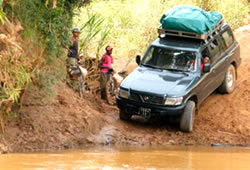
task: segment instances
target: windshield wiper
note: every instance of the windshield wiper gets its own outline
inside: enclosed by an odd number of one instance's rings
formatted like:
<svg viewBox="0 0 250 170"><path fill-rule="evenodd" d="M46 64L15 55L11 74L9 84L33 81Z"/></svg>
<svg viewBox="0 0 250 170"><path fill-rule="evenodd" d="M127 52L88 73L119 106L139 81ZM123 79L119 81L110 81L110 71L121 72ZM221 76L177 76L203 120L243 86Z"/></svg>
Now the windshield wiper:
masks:
<svg viewBox="0 0 250 170"><path fill-rule="evenodd" d="M175 69L169 68L165 69L165 70L177 72L183 73L184 75L189 76L189 74L182 70Z"/></svg>
<svg viewBox="0 0 250 170"><path fill-rule="evenodd" d="M141 65L152 68L161 69L161 68L153 65L143 64Z"/></svg>

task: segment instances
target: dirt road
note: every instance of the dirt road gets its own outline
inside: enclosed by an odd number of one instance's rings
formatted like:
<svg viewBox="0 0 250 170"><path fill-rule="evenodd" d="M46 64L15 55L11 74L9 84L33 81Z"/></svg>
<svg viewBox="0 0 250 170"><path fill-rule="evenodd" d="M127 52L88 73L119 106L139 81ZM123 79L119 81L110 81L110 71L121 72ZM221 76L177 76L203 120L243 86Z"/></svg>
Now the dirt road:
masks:
<svg viewBox="0 0 250 170"><path fill-rule="evenodd" d="M232 95L224 95L214 92L201 106L195 121L193 133L184 133L180 132L176 123L159 121L155 122L148 122L138 118L128 122L124 122L118 119L119 110L114 106L110 106L104 103L98 98L90 94L86 94L82 100L70 89L62 83L55 88L57 94L54 100L48 101L44 99L36 99L32 97L32 93L27 95L24 105L17 117L9 118L5 121L6 130L5 139L1 141L8 147L10 151L17 152L53 150L59 149L76 148L89 144L99 144L103 145L112 144L145 145L207 145L216 144L231 145L250 146L250 63L250 26L234 32L241 45L241 56L243 60L238 72L237 88Z"/></svg>

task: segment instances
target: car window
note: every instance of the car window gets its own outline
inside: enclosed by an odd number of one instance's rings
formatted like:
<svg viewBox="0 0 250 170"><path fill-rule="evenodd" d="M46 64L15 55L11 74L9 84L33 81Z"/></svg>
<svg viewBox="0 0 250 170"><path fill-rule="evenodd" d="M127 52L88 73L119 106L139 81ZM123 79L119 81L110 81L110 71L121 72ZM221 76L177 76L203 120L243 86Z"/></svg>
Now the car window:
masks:
<svg viewBox="0 0 250 170"><path fill-rule="evenodd" d="M209 44L210 57L211 63L214 63L223 51L223 45L221 41L220 42L218 38L217 38L215 39L211 42Z"/></svg>
<svg viewBox="0 0 250 170"><path fill-rule="evenodd" d="M196 67L196 54L195 52L180 50L176 50L164 48L156 47L151 47L145 56L142 61L142 65L160 68L163 69L173 69L183 71L194 71Z"/></svg>
<svg viewBox="0 0 250 170"><path fill-rule="evenodd" d="M216 39L214 41L209 44L210 48L210 52L212 56L215 56L219 51L218 43Z"/></svg>
<svg viewBox="0 0 250 170"><path fill-rule="evenodd" d="M223 33L222 34L222 38L226 46L226 47L230 47L233 43L234 39L233 40L233 36L231 32L231 31L228 30Z"/></svg>

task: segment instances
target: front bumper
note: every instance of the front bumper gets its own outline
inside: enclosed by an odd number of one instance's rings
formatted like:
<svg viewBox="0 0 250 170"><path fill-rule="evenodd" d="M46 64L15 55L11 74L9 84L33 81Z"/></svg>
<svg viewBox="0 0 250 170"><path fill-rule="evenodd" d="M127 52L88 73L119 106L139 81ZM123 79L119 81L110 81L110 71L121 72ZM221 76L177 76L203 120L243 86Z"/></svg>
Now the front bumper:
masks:
<svg viewBox="0 0 250 170"><path fill-rule="evenodd" d="M177 117L181 116L184 111L185 105L185 104L178 106L168 106L154 105L146 103L141 103L130 100L123 99L119 97L116 98L117 102L117 105L119 109L126 111L131 114L134 115L138 114L139 113L139 109L140 107L147 108L151 109L151 115L154 116L158 116L162 117L166 116L173 117Z"/></svg>

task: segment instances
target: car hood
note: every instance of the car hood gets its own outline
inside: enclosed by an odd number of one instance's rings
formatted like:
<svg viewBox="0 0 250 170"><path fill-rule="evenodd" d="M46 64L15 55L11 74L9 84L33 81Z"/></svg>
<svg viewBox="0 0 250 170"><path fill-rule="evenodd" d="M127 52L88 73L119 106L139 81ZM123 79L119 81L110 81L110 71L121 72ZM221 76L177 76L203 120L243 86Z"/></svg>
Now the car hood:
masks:
<svg viewBox="0 0 250 170"><path fill-rule="evenodd" d="M189 90L191 86L194 81L194 77L193 73L189 73L185 74L186 73L172 71L139 67L134 71L122 82L121 87L124 88L135 91L140 92L153 94L162 95L175 96L177 97L182 96Z"/></svg>

